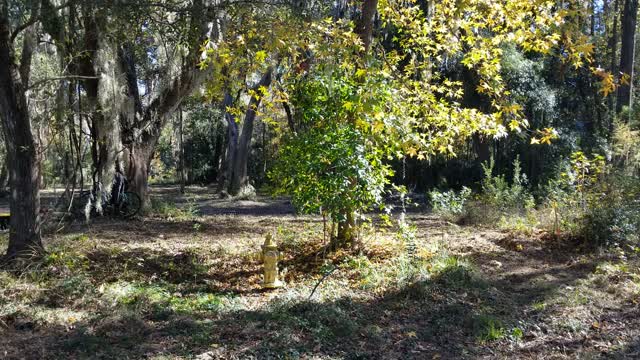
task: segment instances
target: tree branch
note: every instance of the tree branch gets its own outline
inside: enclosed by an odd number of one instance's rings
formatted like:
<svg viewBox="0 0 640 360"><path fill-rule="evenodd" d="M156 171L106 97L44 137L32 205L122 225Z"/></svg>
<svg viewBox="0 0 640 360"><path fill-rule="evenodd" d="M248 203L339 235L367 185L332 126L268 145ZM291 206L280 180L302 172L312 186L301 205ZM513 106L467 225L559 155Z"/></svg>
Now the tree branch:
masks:
<svg viewBox="0 0 640 360"><path fill-rule="evenodd" d="M10 42L14 41L18 34L30 26L42 20L43 16L40 15L36 16L31 16L29 20L23 24L17 26L15 30L11 33L10 38ZM53 15L53 12L60 10L67 7L72 3L70 1L63 4L47 9L52 12L44 15L49 16Z"/></svg>
<svg viewBox="0 0 640 360"><path fill-rule="evenodd" d="M28 89L31 89L41 85L47 82L53 81L57 81L75 79L97 79L100 77L96 76L91 76L71 75L66 75L68 76L63 76L57 77L47 78L37 81L29 86Z"/></svg>

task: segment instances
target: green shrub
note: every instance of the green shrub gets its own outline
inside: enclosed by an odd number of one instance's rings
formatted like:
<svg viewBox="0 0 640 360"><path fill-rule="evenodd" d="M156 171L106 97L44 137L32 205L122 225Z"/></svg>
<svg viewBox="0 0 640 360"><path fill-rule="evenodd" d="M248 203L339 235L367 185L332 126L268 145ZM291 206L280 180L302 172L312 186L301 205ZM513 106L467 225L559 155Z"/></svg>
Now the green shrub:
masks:
<svg viewBox="0 0 640 360"><path fill-rule="evenodd" d="M497 224L501 227L511 230L515 228L519 231L530 232L538 223L534 213L535 207L535 200L527 188L528 180L526 175L522 173L519 158L515 159L513 163L513 175L510 182L504 174L494 175L495 162L492 157L489 162L482 164L484 175L481 184L482 192L473 202L469 201L464 212L464 217L459 220L465 223L486 223Z"/></svg>
<svg viewBox="0 0 640 360"><path fill-rule="evenodd" d="M596 246L604 246L634 244L638 244L638 231L640 231L640 182L634 177L621 175L607 177L607 184L596 200L590 202L580 222L580 231L583 238L589 243Z"/></svg>
<svg viewBox="0 0 640 360"><path fill-rule="evenodd" d="M479 315L474 318L472 326L474 332L479 340L483 342L499 340L505 337L506 333L501 321L491 316L487 315Z"/></svg>
<svg viewBox="0 0 640 360"><path fill-rule="evenodd" d="M383 164L378 153L367 151L363 134L352 126L340 124L330 124L325 126L313 128L287 141L281 149L275 168L270 174L271 179L278 185L278 193L291 194L293 205L302 213L317 213L321 211L335 221L342 221L341 216L350 211L364 211L374 205L382 203L385 184L388 184L389 167Z"/></svg>
<svg viewBox="0 0 640 360"><path fill-rule="evenodd" d="M451 190L445 192L441 192L437 190L433 190L429 192L429 196L434 213L451 220L454 220L463 215L465 211L465 206L471 195L471 190L464 186L461 191L458 192Z"/></svg>
<svg viewBox="0 0 640 360"><path fill-rule="evenodd" d="M551 180L543 190L546 194L545 203L552 220L547 222L547 227L552 229L555 234L565 233L582 238L589 245L600 247L637 244L640 227L640 182L632 171L622 166L613 167L602 155L587 156L582 152L576 152L572 154L570 163L557 179Z"/></svg>
<svg viewBox="0 0 640 360"><path fill-rule="evenodd" d="M522 172L519 157L516 157L513 163L513 176L510 184L504 174L497 175L493 175L495 163L492 157L488 163L482 164L484 175L482 182L482 193L481 200L487 204L492 206L503 213L513 213L513 210L525 211L528 207L530 208L534 201L532 196L527 189L528 178Z"/></svg>

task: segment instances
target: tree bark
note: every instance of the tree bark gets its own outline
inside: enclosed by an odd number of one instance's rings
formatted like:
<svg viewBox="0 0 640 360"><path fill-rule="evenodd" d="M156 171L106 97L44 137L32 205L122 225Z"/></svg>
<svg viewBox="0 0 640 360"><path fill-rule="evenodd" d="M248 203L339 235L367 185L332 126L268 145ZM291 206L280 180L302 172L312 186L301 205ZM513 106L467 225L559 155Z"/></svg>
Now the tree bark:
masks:
<svg viewBox="0 0 640 360"><path fill-rule="evenodd" d="M11 212L9 243L5 259L9 261L43 252L43 248L41 239L39 214L40 208L38 158L29 115L25 90L28 86L29 71L31 55L24 52L32 49L23 49L21 69L25 77L21 77L18 66L14 63L14 51L10 37L10 31L7 8L0 4L0 85L0 115L7 154L11 190L10 203L10 214ZM28 37L36 36L32 25L23 36Z"/></svg>
<svg viewBox="0 0 640 360"><path fill-rule="evenodd" d="M638 0L626 0L624 7L622 21L622 35L620 63L620 71L626 76L628 76L628 81L621 84L618 89L617 98L616 113L619 114L625 106L632 108L632 90L635 47L636 27L638 11Z"/></svg>
<svg viewBox="0 0 640 360"><path fill-rule="evenodd" d="M185 185L186 181L185 174L185 170L184 147L183 124L183 116L182 107L180 107L178 115L179 121L179 152L180 184L180 193L183 194L185 193Z"/></svg>
<svg viewBox="0 0 640 360"><path fill-rule="evenodd" d="M129 186L128 190L137 193L143 201L141 210L143 213L147 212L150 206L148 185L148 181L150 168L150 163L152 159L155 146L155 143L139 143L137 142L132 144L127 148L128 156L128 165L126 173Z"/></svg>
<svg viewBox="0 0 640 360"><path fill-rule="evenodd" d="M331 246L333 249L342 248L353 242L356 238L356 227L354 211L350 210L345 212L344 219L338 222L337 236L331 240Z"/></svg>
<svg viewBox="0 0 640 360"><path fill-rule="evenodd" d="M356 30L360 37L363 43L364 47L364 54L368 54L372 40L373 31L375 16L377 12L377 8L378 0L364 0L362 7L362 12Z"/></svg>
<svg viewBox="0 0 640 360"><path fill-rule="evenodd" d="M228 92L226 92L223 100L222 107L224 114L224 118L227 124L227 147L220 167L218 179L218 192L227 191L229 187L236 151L238 140L238 126L236 122L235 115L227 111L228 107L232 106L233 102L233 96Z"/></svg>
<svg viewBox="0 0 640 360"><path fill-rule="evenodd" d="M215 126L214 152L212 160L211 165L214 170L213 177L210 181L215 181L219 178L220 174L221 162L223 161L224 137L223 130L224 132L224 126L220 119L217 118L213 119Z"/></svg>
<svg viewBox="0 0 640 360"><path fill-rule="evenodd" d="M619 0L615 0L613 10L613 21L611 33L612 34L609 40L609 47L611 51L610 60L610 72L613 76L617 78L617 53L618 31L619 7ZM609 110L611 115L609 121L609 131L613 131L613 121L615 117L616 112L614 103L615 93L612 92L608 97L607 101Z"/></svg>
<svg viewBox="0 0 640 360"><path fill-rule="evenodd" d="M0 197L2 197L2 194L6 188L8 184L9 177L6 163L3 163L0 167Z"/></svg>
<svg viewBox="0 0 640 360"><path fill-rule="evenodd" d="M247 166L254 124L258 108L260 106L262 95L259 90L264 87L270 87L272 75L272 70L270 67L263 76L255 89L256 95L252 96L249 102L242 128L242 132L239 138L232 165L232 173L229 191L230 194L235 195L239 194L243 188L248 185Z"/></svg>

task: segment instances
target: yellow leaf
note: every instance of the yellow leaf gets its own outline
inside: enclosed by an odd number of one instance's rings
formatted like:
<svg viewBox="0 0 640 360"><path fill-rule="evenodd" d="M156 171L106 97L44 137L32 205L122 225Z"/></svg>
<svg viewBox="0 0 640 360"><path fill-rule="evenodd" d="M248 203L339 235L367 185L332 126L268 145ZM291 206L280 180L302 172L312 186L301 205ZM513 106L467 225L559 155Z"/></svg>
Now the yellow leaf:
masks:
<svg viewBox="0 0 640 360"><path fill-rule="evenodd" d="M379 121L375 121L373 125L372 131L375 135L375 133L381 133L385 126L383 122Z"/></svg>
<svg viewBox="0 0 640 360"><path fill-rule="evenodd" d="M255 56L255 60L259 63L263 63L266 60L267 56L267 55L266 51L261 50L261 51L256 52Z"/></svg>
<svg viewBox="0 0 640 360"><path fill-rule="evenodd" d="M411 157L415 157L417 154L417 149L414 147L409 147L407 150L407 154Z"/></svg>
<svg viewBox="0 0 640 360"><path fill-rule="evenodd" d="M208 63L207 60L202 60L202 61L198 63L198 66L200 70L203 70L207 68L208 67Z"/></svg>

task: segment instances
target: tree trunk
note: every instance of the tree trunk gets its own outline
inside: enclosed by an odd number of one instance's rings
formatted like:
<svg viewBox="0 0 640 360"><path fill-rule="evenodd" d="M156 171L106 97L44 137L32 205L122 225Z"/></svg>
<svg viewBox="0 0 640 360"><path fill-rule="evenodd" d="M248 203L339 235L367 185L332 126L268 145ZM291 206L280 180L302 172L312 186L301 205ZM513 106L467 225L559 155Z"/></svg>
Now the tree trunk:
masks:
<svg viewBox="0 0 640 360"><path fill-rule="evenodd" d="M120 117L121 138L124 146L129 152L129 166L127 174L132 190L138 193L141 199L143 211L148 211L149 201L148 177L152 158L161 133L169 118L178 108L184 99L192 93L203 81L208 73L199 68L202 44L208 39L208 22L203 0L194 0L190 10L191 19L189 36L186 41L189 45L189 51L183 59L178 76L174 77L153 96L147 105L143 106L138 91L138 77L136 72L135 53L130 44L125 44L119 49L118 56L126 79L128 95L126 99L130 102Z"/></svg>
<svg viewBox="0 0 640 360"><path fill-rule="evenodd" d="M239 194L244 187L248 185L247 166L254 124L258 108L260 104L262 95L259 90L264 87L269 87L271 83L272 73L271 67L263 76L255 89L257 95L251 97L245 116L241 134L238 143L233 161L231 164L232 173L229 190L230 194L235 195Z"/></svg>
<svg viewBox="0 0 640 360"><path fill-rule="evenodd" d="M489 161L491 156L491 151L490 147L491 141L488 139L478 134L474 134L472 138L473 148L476 154L478 162L482 164Z"/></svg>
<svg viewBox="0 0 640 360"><path fill-rule="evenodd" d="M618 89L617 98L616 113L620 113L625 105L631 109L632 105L632 93L633 75L636 29L638 11L638 0L626 0L624 7L622 21L622 39L620 63L620 70L628 81L621 84Z"/></svg>
<svg viewBox="0 0 640 360"><path fill-rule="evenodd" d="M7 168L6 162L1 165L0 166L0 196L1 198L2 194L6 188L7 187L9 178Z"/></svg>
<svg viewBox="0 0 640 360"><path fill-rule="evenodd" d="M182 106L180 106L178 115L179 121L179 159L180 165L179 163L180 173L180 193L183 194L185 193L185 185L186 181L185 176L185 169L184 148L183 125L183 117Z"/></svg>
<svg viewBox="0 0 640 360"><path fill-rule="evenodd" d="M224 118L227 124L227 148L219 170L218 183L218 192L227 191L232 174L232 170L238 141L238 126L236 122L235 115L227 111L228 107L232 106L233 102L233 96L228 92L226 92L224 98L222 106L224 113Z"/></svg>
<svg viewBox="0 0 640 360"><path fill-rule="evenodd" d="M224 127L222 123L219 119L214 119L215 127L215 139L214 152L211 164L214 171L212 179L207 179L210 181L216 181L220 176L221 163L223 160L224 138L223 131L224 131Z"/></svg>
<svg viewBox="0 0 640 360"><path fill-rule="evenodd" d="M343 248L353 243L356 238L357 232L357 226L355 220L354 211L351 210L344 213L345 219L338 222L338 228L336 237L332 239L331 244L332 249Z"/></svg>
<svg viewBox="0 0 640 360"><path fill-rule="evenodd" d="M609 48L611 49L610 64L610 72L613 76L617 78L617 53L618 31L619 7L619 0L615 0L614 5L613 13L614 19L613 17L612 34L609 40ZM612 115L609 122L609 131L613 131L613 120L616 114L614 106L614 100L615 94L611 93L608 97L608 104L609 110Z"/></svg>
<svg viewBox="0 0 640 360"><path fill-rule="evenodd" d="M378 0L364 0L362 7L362 13L360 18L358 22L357 31L363 43L364 47L364 54L367 54L369 51L372 39L374 23L375 16L377 12L377 8Z"/></svg>
<svg viewBox="0 0 640 360"><path fill-rule="evenodd" d="M129 187L128 190L134 192L139 195L142 203L141 206L141 213L147 213L150 207L148 183L150 165L153 155L153 151L155 147L155 143L135 143L128 147L128 159L127 178Z"/></svg>
<svg viewBox="0 0 640 360"><path fill-rule="evenodd" d="M11 213L9 243L5 259L10 261L20 257L24 257L44 251L41 240L39 215L40 205L38 158L27 106L25 91L29 76L28 71L31 55L24 52L20 68L24 74L20 74L18 68L13 60L13 50L10 38L10 29L7 16L7 9L0 4L0 85L0 115L7 154L7 161L11 186L10 209ZM30 37L34 35L32 26L23 36Z"/></svg>

